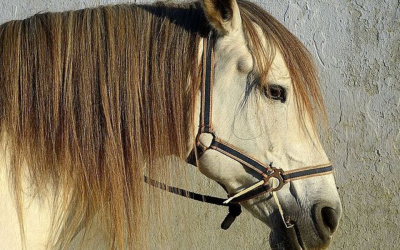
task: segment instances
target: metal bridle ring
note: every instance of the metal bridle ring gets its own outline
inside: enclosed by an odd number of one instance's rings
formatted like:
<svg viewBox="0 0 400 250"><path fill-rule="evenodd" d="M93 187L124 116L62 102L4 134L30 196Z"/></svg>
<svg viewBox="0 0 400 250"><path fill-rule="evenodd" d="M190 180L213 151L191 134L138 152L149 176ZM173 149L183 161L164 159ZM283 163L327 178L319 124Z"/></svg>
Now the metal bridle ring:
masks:
<svg viewBox="0 0 400 250"><path fill-rule="evenodd" d="M281 169L272 168L272 172L264 175L263 177L264 179L264 185L270 187L268 190L268 192L274 192L278 191L283 187L285 183L282 176L283 172L283 170ZM278 181L278 185L275 187L273 182L271 185L270 181L275 179Z"/></svg>

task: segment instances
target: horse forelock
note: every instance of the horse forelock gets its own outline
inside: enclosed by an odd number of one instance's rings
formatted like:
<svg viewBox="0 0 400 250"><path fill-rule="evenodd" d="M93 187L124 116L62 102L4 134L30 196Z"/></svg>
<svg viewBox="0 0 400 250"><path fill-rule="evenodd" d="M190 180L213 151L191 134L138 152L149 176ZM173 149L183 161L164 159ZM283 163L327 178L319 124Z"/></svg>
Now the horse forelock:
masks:
<svg viewBox="0 0 400 250"><path fill-rule="evenodd" d="M318 74L312 58L309 52L297 37L296 37L276 19L263 9L255 4L245 1L238 1L239 6L243 23L243 28L252 54L255 62L255 66L260 83L265 85L268 84L268 76L277 51L278 50L282 55L289 72L289 75L292 81L295 98L299 109L299 119L304 119L303 114L308 115L314 128L316 128L316 118L321 118L321 121L326 124L326 113L319 85ZM267 46L263 45L263 38ZM249 86L252 88L257 86Z"/></svg>

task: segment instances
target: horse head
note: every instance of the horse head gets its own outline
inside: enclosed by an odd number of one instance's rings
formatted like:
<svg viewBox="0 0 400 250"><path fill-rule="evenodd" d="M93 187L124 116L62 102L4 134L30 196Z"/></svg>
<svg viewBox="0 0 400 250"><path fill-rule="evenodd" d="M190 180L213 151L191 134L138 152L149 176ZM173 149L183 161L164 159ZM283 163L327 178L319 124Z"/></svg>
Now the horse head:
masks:
<svg viewBox="0 0 400 250"><path fill-rule="evenodd" d="M315 110L320 110L320 114L324 115L323 104L317 83L317 79L314 67L307 51L299 41L277 21L258 7L250 3L233 0L204 0L203 6L206 16L216 33L215 46L214 82L210 96L213 102L210 106L212 133L199 133L198 142L212 150L207 150L198 158L200 171L205 175L223 185L231 197L261 181L264 176L245 164L234 156L221 152L218 148L209 147L214 136L220 138L228 145L234 145L236 151L252 157L264 165L290 173L312 169L322 166L329 166L330 161L325 152L318 137L315 122L316 117ZM266 224L272 229L270 242L272 247L285 247L285 249L318 249L327 247L338 226L341 215L341 205L333 174L331 172L300 178L295 178L276 192L259 194L255 197L248 197L240 202L249 212ZM198 107L198 113L195 117L205 116ZM200 108L200 97L197 104Z"/></svg>

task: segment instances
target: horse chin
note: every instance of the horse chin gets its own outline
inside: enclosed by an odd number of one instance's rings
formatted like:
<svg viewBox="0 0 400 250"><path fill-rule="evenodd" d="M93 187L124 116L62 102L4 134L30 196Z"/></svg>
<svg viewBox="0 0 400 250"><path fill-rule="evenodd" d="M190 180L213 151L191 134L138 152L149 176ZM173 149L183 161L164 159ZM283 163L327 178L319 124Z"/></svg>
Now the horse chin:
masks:
<svg viewBox="0 0 400 250"><path fill-rule="evenodd" d="M271 249L276 250L305 250L308 248L305 248L302 242L301 235L297 235L296 229L295 226L294 227L282 230L279 230L275 231L275 230L271 231L270 236L270 243Z"/></svg>
<svg viewBox="0 0 400 250"><path fill-rule="evenodd" d="M272 231L271 231L270 235L269 242L271 249L282 250L309 250L304 245L300 234L298 234L298 230L295 225L291 228L285 228L284 230Z"/></svg>
<svg viewBox="0 0 400 250"><path fill-rule="evenodd" d="M269 242L272 250L309 250L326 249L329 244L329 240L325 246L315 248L306 246L301 234L298 226L295 223L292 228L287 228L283 226L276 230L272 230L270 234L270 238Z"/></svg>

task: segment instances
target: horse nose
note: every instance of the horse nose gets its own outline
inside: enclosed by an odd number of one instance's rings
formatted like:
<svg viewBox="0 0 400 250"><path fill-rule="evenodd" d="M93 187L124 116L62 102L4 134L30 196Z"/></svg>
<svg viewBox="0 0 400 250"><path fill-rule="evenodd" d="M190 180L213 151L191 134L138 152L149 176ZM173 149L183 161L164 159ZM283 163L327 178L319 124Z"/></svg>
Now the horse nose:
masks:
<svg viewBox="0 0 400 250"><path fill-rule="evenodd" d="M328 203L318 203L313 206L313 217L316 228L320 236L324 241L328 241L336 230L338 226L341 215L341 205L333 206Z"/></svg>

